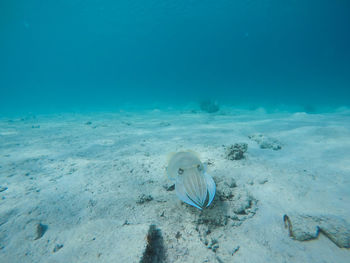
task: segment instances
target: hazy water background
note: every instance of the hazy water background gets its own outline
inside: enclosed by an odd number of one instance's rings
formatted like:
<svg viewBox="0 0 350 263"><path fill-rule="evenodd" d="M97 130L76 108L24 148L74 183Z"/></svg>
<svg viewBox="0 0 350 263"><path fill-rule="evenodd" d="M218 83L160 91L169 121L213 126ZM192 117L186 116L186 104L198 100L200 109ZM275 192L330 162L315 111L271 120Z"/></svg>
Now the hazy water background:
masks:
<svg viewBox="0 0 350 263"><path fill-rule="evenodd" d="M175 106L207 98L217 99L221 103L277 107L281 104L314 106L323 105L336 107L350 104L350 1L344 0L214 0L107 0L59 0L55 1L33 0L0 0L0 112L27 111L45 111L109 109L117 108L128 103L142 107L151 107L155 105Z"/></svg>

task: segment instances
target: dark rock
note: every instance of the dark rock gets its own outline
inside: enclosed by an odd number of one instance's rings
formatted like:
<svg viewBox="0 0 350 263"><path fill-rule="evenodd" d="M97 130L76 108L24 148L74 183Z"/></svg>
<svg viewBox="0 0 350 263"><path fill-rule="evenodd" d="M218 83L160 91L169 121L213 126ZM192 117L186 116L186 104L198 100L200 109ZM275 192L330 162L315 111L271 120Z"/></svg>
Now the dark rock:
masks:
<svg viewBox="0 0 350 263"><path fill-rule="evenodd" d="M175 190L175 184L167 185L169 184L164 184L163 187L166 191L171 191Z"/></svg>
<svg viewBox="0 0 350 263"><path fill-rule="evenodd" d="M41 223L38 223L36 226L36 236L34 240L40 239L44 235L48 228L48 226Z"/></svg>
<svg viewBox="0 0 350 263"><path fill-rule="evenodd" d="M62 247L63 249L63 244L56 244L53 250L54 254L55 253L61 249Z"/></svg>
<svg viewBox="0 0 350 263"><path fill-rule="evenodd" d="M327 237L339 247L342 248L350 248L350 224L343 219L335 216L329 215L317 215L295 214L285 215L283 217L285 227L289 231L289 236L299 241L305 241L318 238L319 233L323 233Z"/></svg>
<svg viewBox="0 0 350 263"><path fill-rule="evenodd" d="M149 202L153 200L153 197L151 195L147 195L143 194L139 196L137 201L135 202L138 204L142 204L146 202Z"/></svg>
<svg viewBox="0 0 350 263"><path fill-rule="evenodd" d="M182 236L180 232L178 231L175 236L176 239L182 238L180 237Z"/></svg>
<svg viewBox="0 0 350 263"><path fill-rule="evenodd" d="M224 146L225 150L225 158L229 160L240 160L246 157L244 155L246 151L247 153L248 148L248 144L246 143L236 143L233 145L227 146L229 147Z"/></svg>
<svg viewBox="0 0 350 263"><path fill-rule="evenodd" d="M218 248L219 248L218 241L217 239L211 239L211 240L208 246L208 249L210 249L215 253Z"/></svg>
<svg viewBox="0 0 350 263"><path fill-rule="evenodd" d="M40 128L40 125L32 125L32 128Z"/></svg>
<svg viewBox="0 0 350 263"><path fill-rule="evenodd" d="M92 123L93 122L89 121L84 124L86 125L91 125Z"/></svg>
<svg viewBox="0 0 350 263"><path fill-rule="evenodd" d="M233 249L232 254L233 256L237 251L238 253L238 251L240 248L239 244L238 246Z"/></svg>
<svg viewBox="0 0 350 263"><path fill-rule="evenodd" d="M214 161L210 159L207 159L209 160L205 163L209 166L213 166L214 165Z"/></svg>

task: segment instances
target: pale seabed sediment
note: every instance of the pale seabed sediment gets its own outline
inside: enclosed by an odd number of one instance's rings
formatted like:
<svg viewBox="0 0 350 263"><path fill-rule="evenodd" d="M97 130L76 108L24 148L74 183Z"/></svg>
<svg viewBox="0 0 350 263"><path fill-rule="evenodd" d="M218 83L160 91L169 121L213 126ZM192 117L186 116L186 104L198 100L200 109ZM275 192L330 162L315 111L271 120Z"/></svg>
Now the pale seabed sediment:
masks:
<svg viewBox="0 0 350 263"><path fill-rule="evenodd" d="M254 111L227 109L211 114L195 111L164 111L160 110L125 112L106 112L79 114L54 114L0 119L0 256L4 262L237 262L346 262L350 255L349 247L350 201L350 110L318 114ZM217 193L210 207L201 211L178 200L171 182L165 174L168 153L189 149L198 153L217 185Z"/></svg>

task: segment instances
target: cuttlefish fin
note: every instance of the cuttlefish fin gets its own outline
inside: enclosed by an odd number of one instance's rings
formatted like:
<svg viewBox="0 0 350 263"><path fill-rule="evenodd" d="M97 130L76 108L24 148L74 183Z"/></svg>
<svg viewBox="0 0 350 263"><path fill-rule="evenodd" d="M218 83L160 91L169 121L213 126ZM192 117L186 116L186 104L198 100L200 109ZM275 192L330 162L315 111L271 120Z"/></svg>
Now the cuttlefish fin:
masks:
<svg viewBox="0 0 350 263"><path fill-rule="evenodd" d="M179 199L186 203L199 209L201 210L203 209L199 206L188 197L188 194L187 194L183 183L182 180L177 180L175 187L176 193Z"/></svg>
<svg viewBox="0 0 350 263"><path fill-rule="evenodd" d="M203 169L204 173L206 173L208 169L208 165L205 161L205 163L203 163Z"/></svg>
<svg viewBox="0 0 350 263"><path fill-rule="evenodd" d="M213 200L215 196L216 190L216 185L213 179L208 173L204 172L205 182L206 180L208 192L209 194L209 198L208 202L207 207L210 205Z"/></svg>

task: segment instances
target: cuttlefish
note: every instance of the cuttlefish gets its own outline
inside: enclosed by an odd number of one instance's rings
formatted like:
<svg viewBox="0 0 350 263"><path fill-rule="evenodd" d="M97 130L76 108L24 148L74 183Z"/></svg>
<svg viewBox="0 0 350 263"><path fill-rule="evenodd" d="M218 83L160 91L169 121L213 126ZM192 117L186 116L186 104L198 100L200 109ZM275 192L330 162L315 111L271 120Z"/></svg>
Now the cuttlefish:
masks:
<svg viewBox="0 0 350 263"><path fill-rule="evenodd" d="M216 190L216 186L213 179L206 171L206 167L200 160L196 154L187 150L186 152L179 152L171 155L168 165L166 169L168 177L175 183L175 187L176 193L180 200L201 210L210 205L214 198Z"/></svg>

